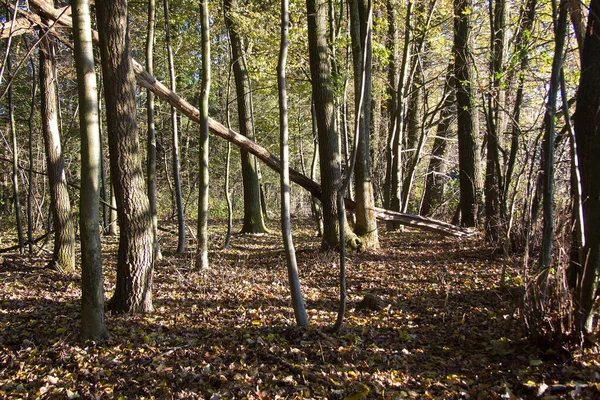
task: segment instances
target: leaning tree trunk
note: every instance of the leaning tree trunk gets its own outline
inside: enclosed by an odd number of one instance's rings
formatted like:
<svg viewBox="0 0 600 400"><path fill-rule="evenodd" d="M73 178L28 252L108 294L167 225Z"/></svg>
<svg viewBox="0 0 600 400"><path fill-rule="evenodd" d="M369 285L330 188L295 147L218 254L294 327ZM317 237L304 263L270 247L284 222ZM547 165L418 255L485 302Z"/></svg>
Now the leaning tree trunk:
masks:
<svg viewBox="0 0 600 400"><path fill-rule="evenodd" d="M210 65L210 48L208 4L207 0L203 0L200 7L201 13L202 61L202 80L200 106L200 127L199 152L200 156L199 161L199 187L197 231L198 243L196 258L196 268L201 269L209 269L208 254L208 227L209 185L209 137L208 114L211 72ZM228 175L230 151L228 148L227 176ZM230 203L228 195L228 188L226 188L226 195L228 199L228 209Z"/></svg>
<svg viewBox="0 0 600 400"><path fill-rule="evenodd" d="M323 209L323 235L322 244L324 248L335 248L339 243L339 230L340 226L337 219L337 208L336 197L341 184L341 165L339 135L335 129L334 118L333 86L331 78L331 71L328 53L327 36L327 3L323 0L307 0L308 32L311 76L312 80L312 95L315 106L319 143L320 167L322 191L321 201ZM355 237L348 229L348 238L355 242Z"/></svg>
<svg viewBox="0 0 600 400"><path fill-rule="evenodd" d="M102 144L100 140L98 96L94 61L89 0L76 0L72 1L74 52L78 86L81 147L80 221L82 265L81 269L82 283L81 338L96 340L105 338L109 335L105 325L104 312L104 294L102 272L99 212L101 164L100 164Z"/></svg>
<svg viewBox="0 0 600 400"><path fill-rule="evenodd" d="M368 248L378 248L379 244L376 217L373 208L375 204L371 171L370 144L371 112L372 64L372 32L368 28L369 0L351 0L349 5L350 11L354 79L355 99L355 113L359 108L358 102L361 97L361 87L364 88L363 103L358 121L360 130L357 150L355 171L356 203L356 216L355 233L360 236L363 247ZM363 58L367 59L363 66Z"/></svg>
<svg viewBox="0 0 600 400"><path fill-rule="evenodd" d="M589 337L592 333L594 316L600 283L600 181L597 175L600 170L600 107L600 40L594 28L597 23L593 15L600 15L600 0L592 0L590 6L590 15L584 43L580 83L577 98L577 111L575 115L575 129L577 144L578 159L580 164L584 222L585 243L583 247L583 257L584 262L582 277L577 291L576 306L577 329L582 334Z"/></svg>
<svg viewBox="0 0 600 400"><path fill-rule="evenodd" d="M238 117L240 134L254 141L254 127L252 115L252 104L249 73L247 67L242 40L239 34L239 29L233 15L238 11L238 0L224 0L225 19L230 38L233 62L234 77L237 97ZM242 148L240 152L241 156L242 174L244 194L244 215L242 233L262 233L267 232L261 207L260 188L256 161L255 157Z"/></svg>
<svg viewBox="0 0 600 400"><path fill-rule="evenodd" d="M178 225L178 241L177 254L183 254L185 247L185 225L183 201L180 175L179 148L179 132L177 110L172 105L171 109L172 133L172 163ZM164 0L165 32L165 42L167 49L169 69L171 90L176 93L176 77L173 53L171 43L169 9L169 0Z"/></svg>
<svg viewBox="0 0 600 400"><path fill-rule="evenodd" d="M116 312L128 312L135 313L152 311L153 238L149 204L142 172L136 120L135 78L131 59L127 17L127 0L97 0L96 5L106 103L111 172L117 203L117 212L120 229L116 288L109 305L110 309Z"/></svg>
<svg viewBox="0 0 600 400"><path fill-rule="evenodd" d="M72 213L64 167L64 161L61 143L57 110L58 106L57 92L58 88L57 77L55 73L55 46L52 38L47 35L42 38L39 55L40 59L41 101L41 110L42 130L46 152L47 169L51 199L51 207L54 229L54 247L52 259L53 266L60 271L71 272L75 270L75 227Z"/></svg>
<svg viewBox="0 0 600 400"><path fill-rule="evenodd" d="M472 77L470 51L471 17L472 7L471 0L454 0L454 44L453 49L455 61L456 92L457 104L457 130L459 154L460 204L462 225L468 227L475 227L477 219L477 192L479 179L476 175L477 149L475 138L474 118L476 114L471 85Z"/></svg>

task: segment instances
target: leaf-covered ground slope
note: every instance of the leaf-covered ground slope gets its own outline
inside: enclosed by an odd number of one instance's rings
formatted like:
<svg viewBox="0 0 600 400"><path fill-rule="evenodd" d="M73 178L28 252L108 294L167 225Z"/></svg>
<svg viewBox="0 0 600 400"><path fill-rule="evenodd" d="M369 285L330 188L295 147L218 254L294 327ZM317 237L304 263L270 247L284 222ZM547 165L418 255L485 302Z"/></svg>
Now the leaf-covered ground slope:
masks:
<svg viewBox="0 0 600 400"><path fill-rule="evenodd" d="M347 398L529 398L539 396L599 398L600 367L593 354L572 358L555 351L540 352L525 339L518 307L522 289L519 261L497 257L477 239L460 240L414 231L385 233L381 235L382 250L350 254L348 264L349 307L342 333L334 334L327 329L335 322L337 307L337 254L319 252L319 240L308 228L298 229L295 235L301 281L311 325L308 329L295 328L287 286L287 276L280 235L233 236L231 249L222 250L223 234L214 234L211 253L212 269L207 272L194 271L191 252L179 258L169 253L172 237L162 237L164 259L155 266L154 314L138 316L107 315L111 339L101 344L78 342L79 276L67 276L45 268L43 260L6 255L0 269L0 398L9 398ZM104 257L107 297L113 288L117 238L105 237ZM368 293L376 301L372 308L357 306ZM500 276L506 266L507 287L500 287ZM309 221L298 221L295 226L311 226Z"/></svg>

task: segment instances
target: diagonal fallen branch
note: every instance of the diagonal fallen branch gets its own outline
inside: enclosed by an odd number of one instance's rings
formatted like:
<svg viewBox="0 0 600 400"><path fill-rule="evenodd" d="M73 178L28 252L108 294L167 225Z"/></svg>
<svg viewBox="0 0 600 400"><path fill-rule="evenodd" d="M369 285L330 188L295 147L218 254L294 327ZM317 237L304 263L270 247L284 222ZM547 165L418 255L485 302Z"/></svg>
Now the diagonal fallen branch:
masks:
<svg viewBox="0 0 600 400"><path fill-rule="evenodd" d="M457 237L467 237L475 235L475 232L451 224L420 216L374 207L375 212L378 219L388 221L393 221L403 225ZM136 60L132 59L133 67L138 85L154 92L156 96L176 108L194 122L199 123L199 110L177 94L169 89L148 72ZM209 117L209 128L212 133L251 153L272 169L279 172L281 167L279 159L263 147ZM63 9L55 9L51 4L41 0L29 0L29 4L44 18L53 21L57 20L62 27L72 28L72 20ZM296 170L290 168L290 180L306 189L315 197L320 199L322 194L321 186ZM350 210L355 210L356 205L353 200L345 199L346 207ZM98 44L98 34L94 31L94 41ZM1 0L6 4L6 0Z"/></svg>

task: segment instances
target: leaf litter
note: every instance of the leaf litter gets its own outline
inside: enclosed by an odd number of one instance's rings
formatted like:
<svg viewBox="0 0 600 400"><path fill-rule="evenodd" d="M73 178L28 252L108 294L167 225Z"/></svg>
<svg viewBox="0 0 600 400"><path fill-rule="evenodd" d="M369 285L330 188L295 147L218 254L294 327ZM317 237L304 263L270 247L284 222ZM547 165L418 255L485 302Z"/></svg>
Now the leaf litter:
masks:
<svg viewBox="0 0 600 400"><path fill-rule="evenodd" d="M339 295L337 285L337 253L319 251L320 241L309 228L296 228L295 241L302 288L311 326L305 329L295 327L289 296L285 261L280 235L234 235L230 249L222 249L224 223L213 223L210 271L195 271L193 249L180 257L168 251L176 246L172 236L161 236L164 259L155 263L154 290L155 313L144 315L106 315L111 338L101 343L78 341L80 276L63 274L44 268L44 260L7 254L0 269L0 398L128 398L273 399L282 398L374 399L419 398L445 399L600 398L600 359L592 352L574 357L557 349L542 352L526 338L519 310L522 289L519 259L498 257L479 239L460 240L409 230L381 234L381 250L351 253L348 258L348 310L342 332L333 334L329 329L335 321ZM103 237L106 297L114 288L117 238ZM368 296L377 300L376 307L361 306ZM502 270L506 268L505 285L499 284ZM311 226L308 221L295 226Z"/></svg>

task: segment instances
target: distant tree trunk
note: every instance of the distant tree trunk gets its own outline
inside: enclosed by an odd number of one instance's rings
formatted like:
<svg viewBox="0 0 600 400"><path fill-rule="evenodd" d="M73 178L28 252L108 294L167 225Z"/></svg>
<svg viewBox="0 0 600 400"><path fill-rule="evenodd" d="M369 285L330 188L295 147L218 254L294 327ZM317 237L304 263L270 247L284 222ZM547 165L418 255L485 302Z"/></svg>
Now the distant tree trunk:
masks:
<svg viewBox="0 0 600 400"><path fill-rule="evenodd" d="M563 62L563 55L567 25L567 0L561 0L558 12L558 17L555 28L555 52L552 67L549 92L545 118L545 130L543 146L543 224L542 245L540 257L540 270L543 271L542 280L542 285L545 285L545 281L552 263L552 253L554 237L554 164L555 138L555 116L558 91L560 90L560 78Z"/></svg>
<svg viewBox="0 0 600 400"><path fill-rule="evenodd" d="M172 162L176 204L178 225L178 241L177 254L183 254L185 247L185 224L182 192L180 174L179 149L179 132L177 110L171 105L172 137ZM173 92L176 92L176 78L174 60L171 42L170 28L169 7L169 0L164 0L165 32L165 42L167 50L170 76L170 87Z"/></svg>
<svg viewBox="0 0 600 400"><path fill-rule="evenodd" d="M156 163L157 159L156 152L156 135L154 109L154 93L147 89L147 188L152 222L153 240L153 248L155 260L160 260L162 256L158 239L158 223L156 199ZM148 0L148 7L147 37L146 42L146 69L152 75L154 64L153 60L155 27L155 0Z"/></svg>
<svg viewBox="0 0 600 400"><path fill-rule="evenodd" d="M238 11L238 0L224 0L223 6L225 14L225 20L230 39L233 59L233 67L237 99L238 115L240 134L254 140L254 128L252 114L250 81L242 41L235 20L232 16ZM267 232L261 207L260 190L256 161L255 157L243 149L240 149L242 166L242 173L244 193L244 216L242 233L262 233Z"/></svg>
<svg viewBox="0 0 600 400"><path fill-rule="evenodd" d="M446 168L446 163L445 159L447 151L447 142L450 136L450 127L456 112L454 108L456 101L454 93L455 87L453 80L453 63L450 62L445 82L445 98L442 106L440 120L437 126L436 136L433 143L431 156L427 171L423 198L421 208L421 215L430 216L443 201L444 187L447 180L445 176Z"/></svg>
<svg viewBox="0 0 600 400"><path fill-rule="evenodd" d="M117 204L115 194L114 186L111 181L110 188L110 197L111 203L109 222L108 235L112 236L116 236L118 233L118 223L117 208Z"/></svg>
<svg viewBox="0 0 600 400"><path fill-rule="evenodd" d="M55 74L55 46L52 37L47 34L42 40L39 53L40 63L42 130L46 152L47 168L51 199L51 206L54 228L54 247L52 259L53 266L60 271L71 272L75 270L75 226L72 213L64 167L64 162L59 127L57 110L58 106L57 92L58 88L57 76Z"/></svg>
<svg viewBox="0 0 600 400"><path fill-rule="evenodd" d="M81 148L80 230L81 235L82 285L81 335L83 339L99 340L108 337L104 316L104 293L103 284L99 216L100 164L102 144L100 140L98 98L94 61L89 0L75 0L72 2L74 51L78 83Z"/></svg>
<svg viewBox="0 0 600 400"><path fill-rule="evenodd" d="M597 310L597 299L599 294L600 280L600 181L598 174L600 167L600 39L595 28L597 21L594 16L600 15L600 0L591 0L590 7L590 12L583 50L580 82L577 97L577 111L575 115L575 129L581 177L583 204L585 243L583 247L583 270L576 295L576 322L579 333L587 337L594 333L594 315Z"/></svg>
<svg viewBox="0 0 600 400"><path fill-rule="evenodd" d="M110 223L110 215L111 211L109 208L107 203L111 200L108 196L107 187L107 178L104 153L101 147L100 162L101 178L100 197L103 202L102 205L102 219L103 233L108 234ZM98 128L101 146L104 147L104 137L103 132L101 110L102 110L101 101L101 92L100 85L98 85L98 91L97 95L98 103Z"/></svg>
<svg viewBox="0 0 600 400"><path fill-rule="evenodd" d="M397 6L393 0L386 0L386 6L388 26L388 38L389 40L388 49L391 53L388 69L387 96L388 94L387 111L390 121L386 149L386 172L384 186L384 200L383 202L384 208L390 208L392 193L392 166L394 159L394 144L396 133L396 120L398 101L398 91L397 93L399 75L397 66L399 62L399 33L397 23L398 16L397 10Z"/></svg>
<svg viewBox="0 0 600 400"><path fill-rule="evenodd" d="M406 95L409 82L410 68L410 57L412 30L411 24L413 3L412 0L408 0L406 13L404 45L397 91L397 102L396 113L394 117L395 124L394 129L392 147L392 155L391 182L390 209L400 212L402 201L403 163L402 151L405 140L404 136L405 130L406 103L407 101ZM390 223L387 228L397 228L398 224Z"/></svg>
<svg viewBox="0 0 600 400"><path fill-rule="evenodd" d="M280 172L281 200L281 222L282 232L287 264L288 278L291 294L292 304L297 326L307 326L309 322L307 316L301 291L296 259L296 255L291 232L290 201L289 160L288 137L289 139L288 124L287 96L285 71L288 48L289 22L288 0L282 0L281 5L281 41L278 65L277 69L279 98L280 130L280 150L281 168Z"/></svg>
<svg viewBox="0 0 600 400"><path fill-rule="evenodd" d="M136 119L135 78L130 53L126 0L97 0L96 5L106 103L111 172L117 203L117 211L120 230L116 289L108 307L113 311L136 313L152 311L153 238L149 204L141 164L141 155L137 150L139 146Z"/></svg>
<svg viewBox="0 0 600 400"><path fill-rule="evenodd" d="M360 236L363 247L368 248L378 248L379 244L376 218L374 210L375 203L372 183L370 149L371 108L372 70L372 33L368 26L367 21L372 10L369 7L369 0L350 0L350 14L355 96L355 112L358 112L361 87L364 88L363 101L359 118L359 140L357 149L355 174L356 200L356 216L355 233ZM367 60L363 67L363 57Z"/></svg>
<svg viewBox="0 0 600 400"><path fill-rule="evenodd" d="M490 26L491 30L490 43L491 50L490 71L491 90L487 100L488 104L488 109L486 113L487 127L487 137L486 168L484 188L485 196L485 228L486 238L489 243L495 244L500 241L504 224L504 217L501 204L507 202L501 186L502 180L500 162L500 139L503 135L505 126L504 121L505 91L504 86L505 82L504 69L505 37L506 0L490 0Z"/></svg>
<svg viewBox="0 0 600 400"><path fill-rule="evenodd" d="M30 60L30 65L32 76L31 103L30 113L28 121L29 131L29 142L28 146L29 154L28 189L27 198L27 210L28 232L28 251L31 256L33 253L33 232L34 228L33 213L33 204L34 200L33 191L33 171L34 165L33 144L33 140L35 108L35 104L37 93L37 71L32 57Z"/></svg>
<svg viewBox="0 0 600 400"><path fill-rule="evenodd" d="M208 115L211 72L210 58L209 13L207 0L202 0L200 9L201 23L202 51L202 74L200 106L199 165L199 188L197 234L198 242L198 247L196 257L196 268L201 269L209 269L208 254L208 228L209 184L209 136ZM229 162L226 169L229 170Z"/></svg>
<svg viewBox="0 0 600 400"><path fill-rule="evenodd" d="M318 131L314 101L311 101L311 122L313 141L313 153L311 162L310 179L316 182L317 180L317 168L319 164L319 152ZM313 217L314 217L317 229L317 237L323 237L323 224L322 209L320 201L312 195L311 197L312 202L311 202Z"/></svg>
<svg viewBox="0 0 600 400"><path fill-rule="evenodd" d="M22 255L24 252L24 241L21 217L21 209L19 197L18 168L18 150L16 128L14 115L13 92L13 88L11 84L8 89L7 97L9 116L9 120L12 142L12 160L13 166L12 171L13 199L17 232L18 237L19 251ZM12 61L10 55L6 57L6 63L8 66L8 72L12 77L11 68Z"/></svg>
<svg viewBox="0 0 600 400"><path fill-rule="evenodd" d="M322 193L323 221L323 239L322 244L324 248L335 248L339 243L339 230L340 226L337 217L337 206L336 197L341 184L341 164L339 136L335 129L334 120L333 86L331 78L331 72L328 54L327 33L327 3L323 0L307 0L308 32L311 77L312 81L312 96L315 106L315 111L318 131ZM355 238L348 229L349 238Z"/></svg>
<svg viewBox="0 0 600 400"><path fill-rule="evenodd" d="M475 227L477 219L477 199L478 179L476 175L477 149L475 138L474 121L476 114L471 86L472 75L470 53L471 18L472 8L471 0L454 0L454 44L453 49L455 61L454 65L456 81L457 115L458 124L457 129L459 156L460 199L461 217L461 225L468 227Z"/></svg>

